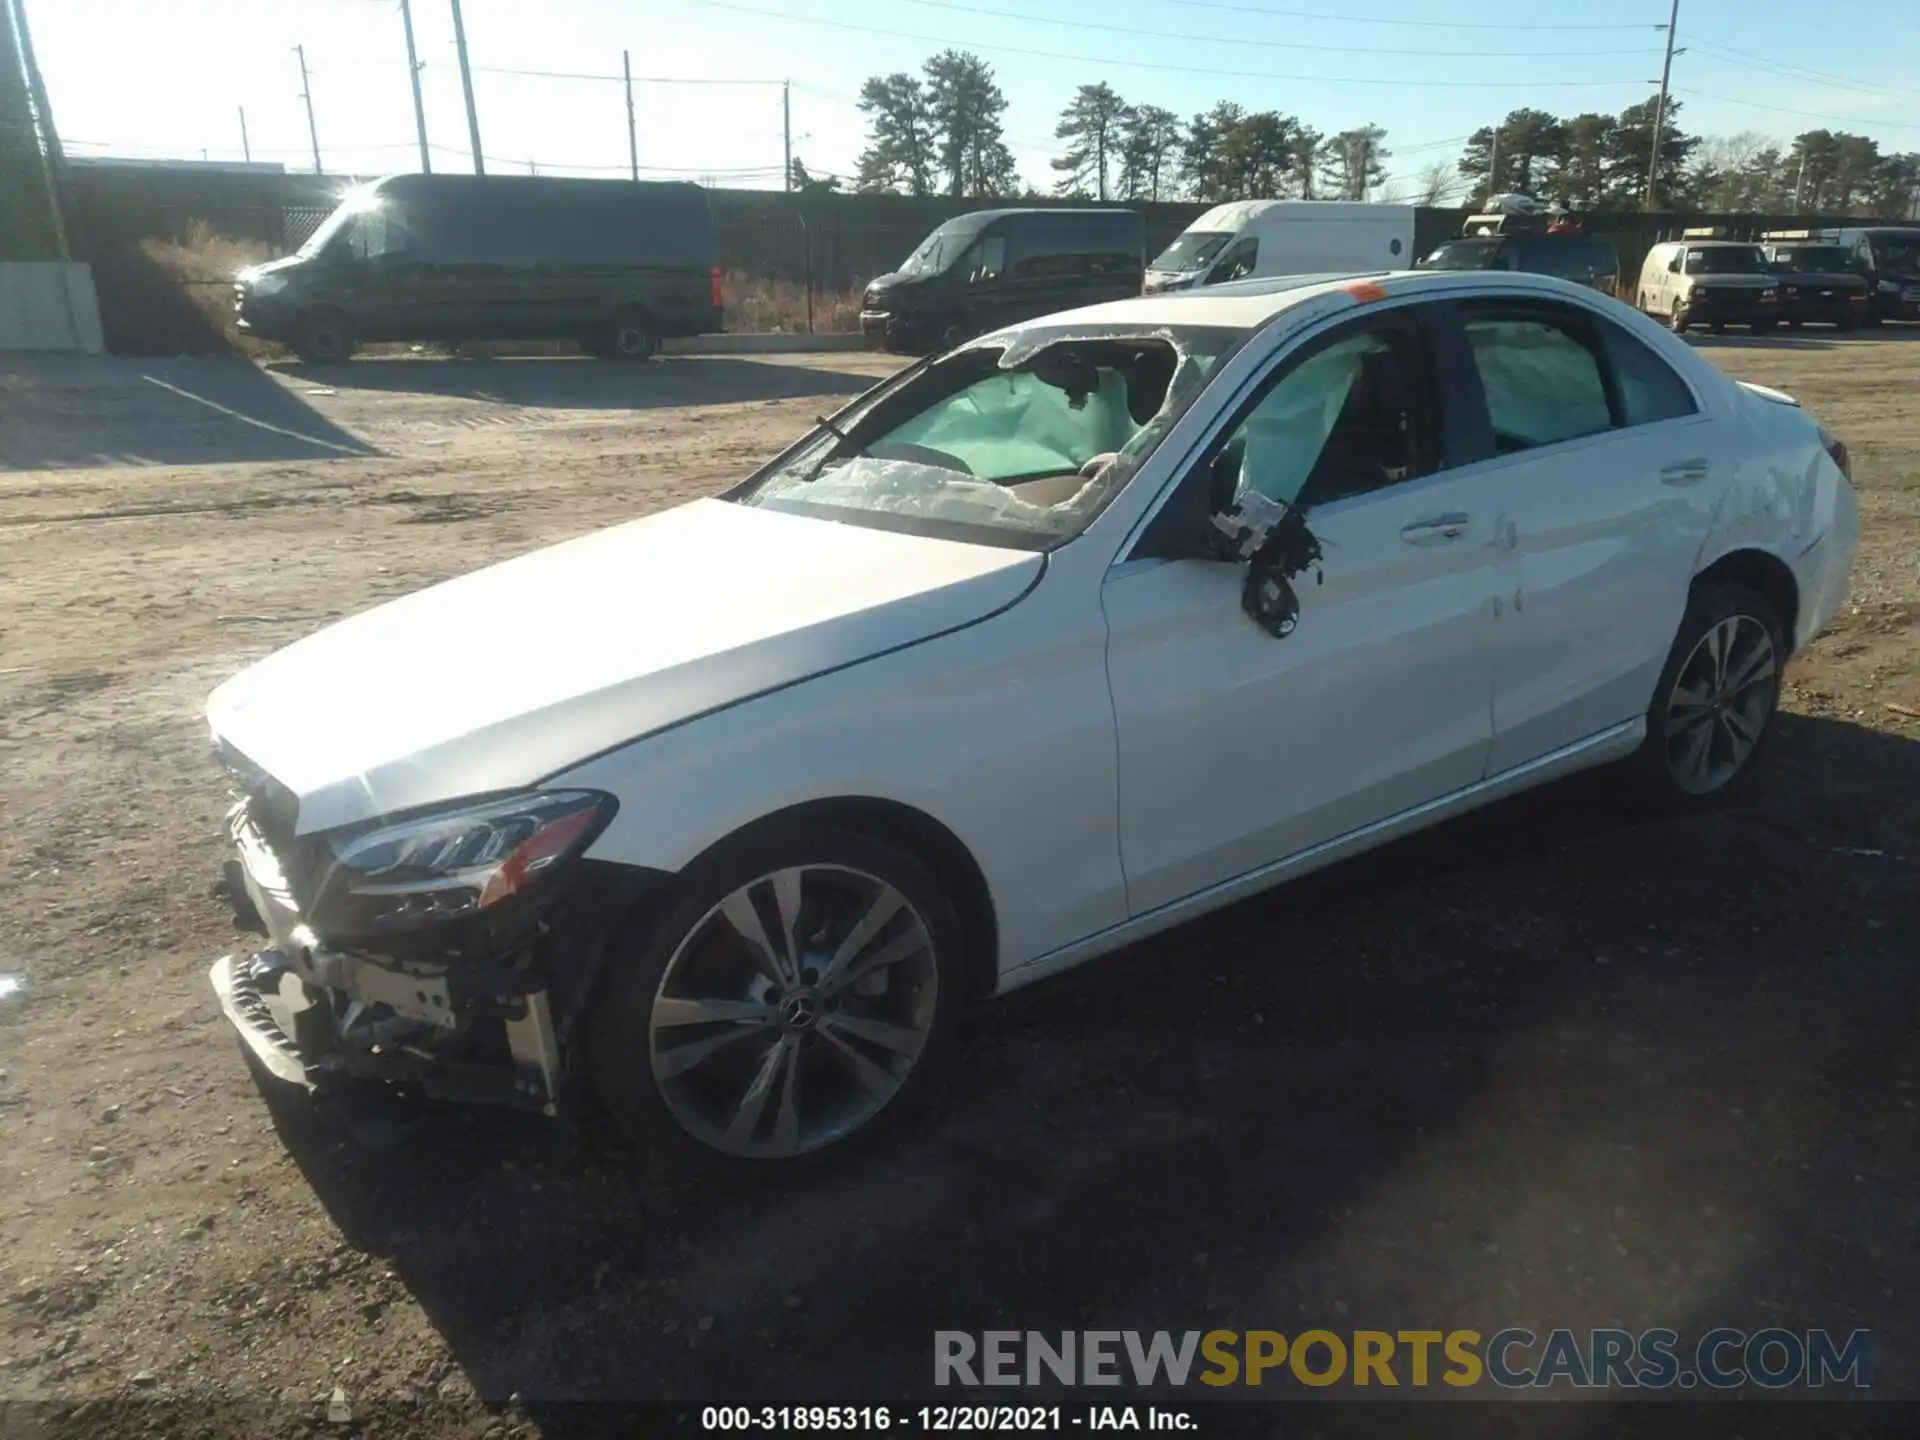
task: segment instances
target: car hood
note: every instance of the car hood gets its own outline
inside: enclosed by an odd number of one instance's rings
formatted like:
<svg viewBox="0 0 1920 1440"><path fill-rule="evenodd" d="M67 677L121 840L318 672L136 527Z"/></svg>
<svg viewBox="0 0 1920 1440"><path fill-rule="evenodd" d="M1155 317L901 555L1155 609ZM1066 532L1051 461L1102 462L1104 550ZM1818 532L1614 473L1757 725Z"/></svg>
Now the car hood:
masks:
<svg viewBox="0 0 1920 1440"><path fill-rule="evenodd" d="M1037 579L1046 561L1034 552L956 543L801 517L707 499L544 549L409 595L329 627L270 656L216 688L207 704L215 739L289 791L298 806L296 833L310 833L463 796L527 785L607 749L709 711L975 622L1018 600Z"/></svg>

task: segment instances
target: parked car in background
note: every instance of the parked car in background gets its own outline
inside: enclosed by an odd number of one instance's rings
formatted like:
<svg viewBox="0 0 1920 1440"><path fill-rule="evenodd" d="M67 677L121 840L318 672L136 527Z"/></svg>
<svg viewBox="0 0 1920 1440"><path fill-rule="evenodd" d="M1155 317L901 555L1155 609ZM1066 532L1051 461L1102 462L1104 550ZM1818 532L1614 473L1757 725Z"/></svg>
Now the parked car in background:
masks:
<svg viewBox="0 0 1920 1440"><path fill-rule="evenodd" d="M1144 217L1132 210L1059 207L975 211L943 223L919 245L897 271L874 278L864 293L861 316L862 332L894 351L948 349L984 331L1057 311L1140 293L1145 249Z"/></svg>
<svg viewBox="0 0 1920 1440"><path fill-rule="evenodd" d="M1644 259L1635 301L1642 312L1664 319L1677 334L1700 324L1719 334L1729 323L1746 326L1756 335L1773 331L1780 318L1780 285L1757 245L1720 238L1722 230L1683 232L1683 239L1655 244Z"/></svg>
<svg viewBox="0 0 1920 1440"><path fill-rule="evenodd" d="M1906 226L1843 227L1821 232L1821 239L1847 249L1851 268L1869 283L1866 323L1874 326L1886 320L1920 320L1920 227Z"/></svg>
<svg viewBox="0 0 1920 1440"><path fill-rule="evenodd" d="M1549 275L1584 285L1612 296L1617 291L1620 257L1611 239L1580 233L1549 233L1544 227L1549 217L1530 215L1474 216L1468 223L1468 233L1444 242L1419 262L1418 268L1436 270L1502 270Z"/></svg>
<svg viewBox="0 0 1920 1440"><path fill-rule="evenodd" d="M1144 291L1151 294L1254 278L1409 268L1414 249L1414 210L1411 206L1338 201L1254 200L1224 203L1206 211L1149 264Z"/></svg>
<svg viewBox="0 0 1920 1440"><path fill-rule="evenodd" d="M1820 243L1812 238L1812 232L1803 229L1764 232L1761 239L1761 252L1780 284L1780 319L1795 329L1808 322L1831 324L1842 330L1852 330L1867 317L1870 289L1867 280L1850 269L1850 253L1842 246Z"/></svg>
<svg viewBox="0 0 1920 1440"><path fill-rule="evenodd" d="M698 185L543 177L406 174L382 179L352 191L293 256L243 271L236 281L238 327L252 335L288 343L308 362L344 361L366 342L576 340L588 353L628 360L647 360L662 340L722 329L721 275L716 265L707 195Z"/></svg>
<svg viewBox="0 0 1920 1440"><path fill-rule="evenodd" d="M210 978L260 1063L300 1085L364 1076L552 1112L587 1090L642 1141L768 1163L824 1150L898 1113L952 1045L961 1010L1453 815L1602 763L1666 805L1698 808L1751 775L1777 708L1783 664L1844 604L1859 527L1844 448L1788 396L1740 384L1659 326L1587 288L1536 275L1403 273L1224 285L1200 294L1137 298L1016 325L894 376L822 422L737 487L395 599L295 642L220 685L207 702L212 738L245 794L229 821L261 949L220 960Z"/></svg>

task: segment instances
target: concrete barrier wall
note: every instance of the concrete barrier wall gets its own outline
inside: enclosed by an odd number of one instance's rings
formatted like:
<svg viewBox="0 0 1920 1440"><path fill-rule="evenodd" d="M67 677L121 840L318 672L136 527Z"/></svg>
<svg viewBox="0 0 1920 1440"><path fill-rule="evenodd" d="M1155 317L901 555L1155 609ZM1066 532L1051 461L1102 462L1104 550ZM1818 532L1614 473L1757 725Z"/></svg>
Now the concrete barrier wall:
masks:
<svg viewBox="0 0 1920 1440"><path fill-rule="evenodd" d="M100 310L90 267L86 264L49 262L0 263L0 351L54 351L102 353L104 349Z"/></svg>

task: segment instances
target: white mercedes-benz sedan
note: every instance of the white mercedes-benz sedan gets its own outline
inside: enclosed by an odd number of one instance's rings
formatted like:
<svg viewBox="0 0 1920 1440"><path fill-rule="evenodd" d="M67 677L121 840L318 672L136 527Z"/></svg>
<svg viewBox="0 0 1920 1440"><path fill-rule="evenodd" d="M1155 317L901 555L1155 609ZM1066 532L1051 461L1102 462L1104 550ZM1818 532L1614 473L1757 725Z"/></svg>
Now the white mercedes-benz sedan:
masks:
<svg viewBox="0 0 1920 1440"><path fill-rule="evenodd" d="M548 548L383 605L276 652L215 690L207 706L217 750L246 793L231 813L235 904L271 941L213 967L224 1009L268 1069L308 1087L352 1075L552 1111L590 1094L637 1136L755 1162L816 1153L901 1112L951 1041L958 1011L1353 853L1573 771L1606 764L1675 806L1708 802L1751 772L1776 708L1783 665L1843 603L1859 528L1845 448L1787 396L1734 382L1655 323L1586 288L1525 274L1401 273L1252 282L1059 314L985 337L880 383L731 491Z"/></svg>

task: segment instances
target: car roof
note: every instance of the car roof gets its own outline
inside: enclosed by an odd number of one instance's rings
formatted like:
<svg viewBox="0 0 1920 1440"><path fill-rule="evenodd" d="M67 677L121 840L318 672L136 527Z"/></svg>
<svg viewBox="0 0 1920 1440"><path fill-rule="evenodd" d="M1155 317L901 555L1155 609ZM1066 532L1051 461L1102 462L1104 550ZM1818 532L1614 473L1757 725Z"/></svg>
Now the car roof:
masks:
<svg viewBox="0 0 1920 1440"><path fill-rule="evenodd" d="M1545 297L1592 297L1588 287L1549 276L1525 272L1408 271L1353 272L1261 278L1115 301L1042 318L998 333L1010 334L1030 328L1056 329L1068 323L1131 326L1147 330L1163 326L1256 329L1283 313L1320 298L1366 285L1377 288L1388 298L1431 293L1437 298L1457 291L1515 294L1537 293Z"/></svg>

